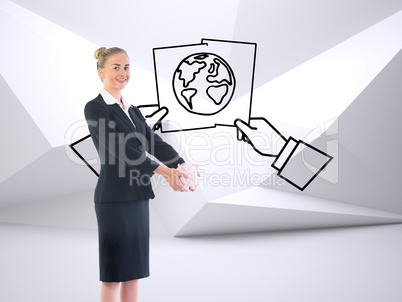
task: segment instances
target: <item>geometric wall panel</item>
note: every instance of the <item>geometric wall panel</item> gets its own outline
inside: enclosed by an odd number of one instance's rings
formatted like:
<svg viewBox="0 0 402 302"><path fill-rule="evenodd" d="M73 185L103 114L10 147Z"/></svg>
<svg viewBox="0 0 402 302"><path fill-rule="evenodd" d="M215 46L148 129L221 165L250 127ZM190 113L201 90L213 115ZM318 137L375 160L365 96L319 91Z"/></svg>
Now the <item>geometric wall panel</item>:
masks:
<svg viewBox="0 0 402 302"><path fill-rule="evenodd" d="M89 190L95 186L97 180L94 174L78 158L75 163L67 156L64 147L58 147L50 150L28 164L22 169L12 175L0 183L0 207L14 205L36 201L49 199Z"/></svg>
<svg viewBox="0 0 402 302"><path fill-rule="evenodd" d="M218 2L211 0L204 0L202 7L183 1L172 1L156 0L151 2L123 0L118 3L123 11L130 12L131 17L118 20L125 31L115 31L106 23L98 23L99 19L108 19L109 1L103 1L94 6L92 1L68 0L60 0L56 2L52 0L33 1L29 0L14 0L12 1L98 45L120 45L127 49L131 55L132 62L149 71L153 71L152 48L164 46L192 43L206 37L229 40L254 42L258 44L255 87L262 85L382 20L402 9L402 1L392 0L375 0L359 1L339 0L309 0L308 2L292 0L280 1L242 0L222 0Z"/></svg>
<svg viewBox="0 0 402 302"><path fill-rule="evenodd" d="M8 223L57 227L97 230L97 226L96 217L94 209L93 194L93 189L87 191L74 193L66 195L48 198L43 198L40 200L26 203L9 205L10 206L0 207L0 223ZM150 229L153 234L161 234L166 235L166 231L160 222L151 205L150 210Z"/></svg>
<svg viewBox="0 0 402 302"><path fill-rule="evenodd" d="M324 151L331 138L339 138L337 151L336 158L321 175L302 193L294 190L272 174L271 159L262 158L249 146L236 140L235 129L210 129L200 133L207 142L197 149L184 148L183 158L193 163L206 162L200 165L202 179L195 193L175 193L166 185L157 184L155 188L156 198L151 201L152 214L168 233L175 236L252 232L394 223L402 222L396 182L401 161L391 161L388 150L401 150L398 141L392 139L401 129L395 122L395 112L400 112L400 106L394 103L401 94L399 88L384 85L401 78L399 56L380 72L401 49L402 13L398 13L371 27L367 27L392 14L396 7L387 2L387 9L366 18L360 26L350 15L347 21L355 24L350 31L346 25L336 27L324 44L316 38L316 47L305 47L313 41L302 40L307 32L304 24L300 42L304 44L304 54L295 60L295 49L285 45L286 51L274 71L260 71L259 87L254 94L252 115L264 116L289 135L311 142ZM35 142L30 145L33 150L23 150L30 154L15 165L11 164L0 178L0 205L4 210L0 216L0 221L40 224L42 216L46 225L68 226L75 223L72 219L77 212L76 227L85 227L85 215L93 217L91 210L92 194L97 179L86 166L72 161L65 146L65 135L69 126L83 119L83 105L96 95L101 85L96 73L93 57L95 41L107 46L121 43L133 56L133 60L145 61L144 66L151 64L151 47L181 44L207 37L229 39L236 35L241 40L250 41L242 26L236 27L236 15L244 22L245 13L237 8L247 6L248 1L237 1L228 8L230 0L215 8L213 16L224 18L225 23L217 17L205 26L205 15L194 18L191 14L185 16L190 28L178 27L169 34L160 34L171 26L164 10L151 16L159 22L150 22L152 35L144 35L144 26L125 26L134 32L127 38L126 31L100 31L95 23L85 19L91 26L76 26L81 22L58 8L49 0L34 4L26 0L2 1L0 5L0 38L8 43L0 51L0 77L1 101L12 100L16 105L0 115L11 114L4 119L8 124L13 113L24 122ZM147 79L141 97L132 99L135 104L156 103L152 73L141 69L134 77ZM14 3L36 7L43 14L61 13L58 18L81 32L77 35ZM98 22L98 13L89 14L89 4L73 0L61 2L72 15L84 14ZM15 151L21 150L24 133L21 128L13 136L8 134L0 137L14 146L2 156L5 163ZM382 133L386 133L378 145L372 146L372 140L364 138L366 129L377 137ZM164 139L180 148L179 134L162 134ZM252 33L258 36L253 42L264 40L266 46L270 39L263 28ZM314 128L325 123L328 136L315 140L321 133L314 133ZM339 165L339 174L336 181L328 181L328 172ZM23 74L15 73L12 62L17 61L27 68ZM385 172L388 174L378 181L369 177ZM100 5L93 9L107 15L109 11ZM281 39L287 39L298 27L292 27ZM259 186L263 175L268 182L268 187ZM123 1L126 8L136 8L134 3ZM383 109L379 100L384 100L384 95L389 96ZM180 16L188 7L171 13ZM123 21L135 25L136 17ZM183 21L176 18L174 24L182 25ZM137 3L140 8L150 8L145 4ZM233 183L237 176L243 177L239 182ZM348 7L347 2L342 2L342 8ZM203 9L208 12L209 6L204 4ZM271 77L289 71L278 78ZM225 176L230 184L222 183ZM317 49L325 52L317 56ZM287 60L286 53L294 59ZM254 175L261 179L252 181ZM28 216L31 210L35 218ZM266 83L263 78L273 80ZM217 157L221 163L213 162ZM164 7L168 4L158 1ZM265 56L263 51L257 57ZM78 73L77 66L83 67ZM160 22L159 17L167 18Z"/></svg>
<svg viewBox="0 0 402 302"><path fill-rule="evenodd" d="M402 48L402 10L331 48L276 78L255 89L253 96L253 104L250 116L263 116L273 124L280 123L286 124L282 127L275 126L287 136L293 136L308 142L314 140L320 133L316 127L329 126L328 122L333 121L348 107L395 56Z"/></svg>
<svg viewBox="0 0 402 302"><path fill-rule="evenodd" d="M255 187L206 202L200 191L204 188L197 188L197 192L186 194L191 196L169 192L170 188L161 187L156 190L156 198L150 202L167 233L175 237L187 236L212 235L234 233L240 233L278 231L298 229L324 228L398 223L402 223L402 215L394 213L317 198L273 190L261 187Z"/></svg>
<svg viewBox="0 0 402 302"><path fill-rule="evenodd" d="M51 149L51 146L42 133L29 114L10 88L0 73L0 105L2 109L0 112L0 129L1 152L0 161L0 183L15 173L46 152Z"/></svg>
<svg viewBox="0 0 402 302"><path fill-rule="evenodd" d="M294 0L277 1L241 0L239 6L233 40L252 41L258 44L258 57L255 76L256 80L255 87L263 85L333 47L351 38L381 21L402 10L402 2L397 0L372 1L374 0L360 1L338 0L339 1L321 0L298 1ZM365 47L364 52L370 52L377 47L381 48L382 44L378 44L369 49ZM388 33L382 37L387 40Z"/></svg>
<svg viewBox="0 0 402 302"><path fill-rule="evenodd" d="M260 232L292 230L299 229L324 228L383 224L402 223L402 215L361 207L305 196L270 190L265 188L257 187L216 200L207 204L185 225L174 235L178 237L186 236Z"/></svg>
<svg viewBox="0 0 402 302"><path fill-rule="evenodd" d="M1 1L0 6L0 39L7 42L0 49L0 72L3 77L13 92L52 147L64 145L65 134L68 128L78 121L84 119L83 108L86 102L95 96L101 85L100 81L97 77L93 53L97 46L45 19L32 13L9 1Z"/></svg>
<svg viewBox="0 0 402 302"><path fill-rule="evenodd" d="M328 181L324 172L305 190L305 194L353 204L402 214L402 193L401 182L402 160L400 154L402 147L401 135L402 129L401 120L402 104L401 100L402 94L402 50L395 57L341 115L338 119L337 125L328 129L322 136L311 144L329 152L330 143L337 142L337 164L329 165L326 172L330 174L336 174L335 182ZM273 187L274 189L296 192L291 186Z"/></svg>
<svg viewBox="0 0 402 302"><path fill-rule="evenodd" d="M13 223L33 225L87 229L96 229L96 218L94 210L93 197L92 189L91 191L73 193L66 195L51 196L49 197L45 196L38 200L22 203L16 203L0 207L0 222L5 223Z"/></svg>
<svg viewBox="0 0 402 302"><path fill-rule="evenodd" d="M293 108L294 99L282 99L289 102L287 108L290 116L302 115L310 110L305 123L301 122L286 127L286 120L291 120L284 111L280 129L290 130L297 137L311 139L317 148L333 154L337 159L327 167L322 176L317 177L305 192L301 193L280 180L275 174L267 177L260 188L250 188L230 185L233 194L221 194L226 188L209 184L199 187L189 203L187 198L158 187L153 205L169 233L175 236L185 236L223 233L279 230L320 227L346 226L401 222L402 206L400 202L401 191L398 182L401 169L401 160L389 150L401 150L400 140L394 138L400 137L401 127L397 122L399 112L402 112L399 100L402 94L400 82L402 53L396 55L402 47L402 37L394 34L401 31L402 26L402 12L382 22L350 40L349 45L353 45L353 56L358 56L359 44L364 45L368 41L375 44L377 37L382 41L382 35L389 34L387 42L389 47L384 52L372 53L366 57L367 68L370 72L365 72L364 63L355 69L363 81L354 83L351 90L338 84L343 81L325 84L334 89L345 89L344 99L340 100L341 106L334 104L333 117L342 114L339 119L328 120L332 111L323 119L320 110L328 110L318 102L312 106L306 101L306 110L299 107ZM269 119L269 115L275 115L275 99L267 98L263 108L257 103L269 95L271 82L264 87L257 89L254 95L259 114ZM287 208L283 203L289 198L295 198L295 202L303 206L304 195L320 196L322 200L308 197L318 205L326 205L322 208L310 211L302 207L297 209ZM322 125L326 121L330 122L320 140L313 141L323 133L313 129L313 125ZM240 168L234 165L221 168L220 174L228 173L233 180L234 171ZM350 207L343 202L353 203L359 206L359 211L351 213L345 210ZM271 189L294 192L296 195L275 195ZM333 204L329 205L327 200L335 200L336 208L343 207L345 211L340 213L333 210ZM308 64L297 72L303 81L302 72L309 73ZM345 56L348 52L347 42L340 46ZM290 91L294 82L289 82L287 87L286 81L282 84ZM272 198L277 199L279 206L271 207ZM330 101L323 99L323 103L332 106L336 99ZM240 171L254 168L255 164L242 167ZM214 167L200 165L207 172ZM253 204L253 200L260 200L258 207ZM290 71L286 76L291 79L293 71ZM370 62L370 57L377 58L375 62ZM219 174L218 170L212 170L212 174ZM337 53L336 46L330 53ZM367 210L372 212L369 214L361 214ZM377 136L379 144L373 143ZM384 177L384 162L387 173ZM268 105L273 103L272 112ZM280 106L284 106L282 101L278 102ZM342 79L342 73L336 76ZM308 117L317 117L315 121Z"/></svg>

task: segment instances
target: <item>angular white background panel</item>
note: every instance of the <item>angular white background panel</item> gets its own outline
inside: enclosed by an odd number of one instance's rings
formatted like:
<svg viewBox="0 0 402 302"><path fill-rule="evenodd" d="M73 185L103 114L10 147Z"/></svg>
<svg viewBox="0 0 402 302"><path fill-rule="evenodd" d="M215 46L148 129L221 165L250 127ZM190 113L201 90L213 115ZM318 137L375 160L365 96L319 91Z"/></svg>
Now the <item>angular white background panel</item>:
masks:
<svg viewBox="0 0 402 302"><path fill-rule="evenodd" d="M400 79L402 78L402 51L400 51L369 85L340 116L335 129L331 127L311 144L329 153L338 152L338 161L334 164L330 164L325 172L317 177L305 191L305 194L363 206L370 207L402 214L401 189L400 183L402 166L402 161L398 150L402 149L402 143L400 139L402 128L400 120L402 88ZM295 189L289 186L273 187L269 185L266 187L298 193ZM330 145L336 141L337 145Z"/></svg>
<svg viewBox="0 0 402 302"><path fill-rule="evenodd" d="M210 202L203 207L175 236L215 235L220 234L278 231L297 229L327 228L334 227L368 225L395 223L402 223L402 215L381 211L310 197L270 190L262 187L247 190Z"/></svg>
<svg viewBox="0 0 402 302"><path fill-rule="evenodd" d="M2 130L0 133L0 139L2 146L0 161L0 184L9 177L52 148L50 144L32 119L30 115L23 106L0 73L0 106L3 108L0 114L0 126ZM27 152L27 146L34 146Z"/></svg>
<svg viewBox="0 0 402 302"><path fill-rule="evenodd" d="M0 35L1 39L8 42L0 49L0 70L4 78L13 91L52 146L56 147L64 144L64 134L70 125L83 118L82 106L95 94L89 88L95 89L100 86L97 78L92 75L90 67L95 68L93 62L93 49L96 49L96 45L87 41L72 33L8 1L1 1L0 6Z"/></svg>
<svg viewBox="0 0 402 302"><path fill-rule="evenodd" d="M100 85L91 65L90 55L97 46L60 26L10 1L1 1L1 9L3 26L2 37L10 41L1 57L20 58L27 71L21 75L14 72L12 60L2 60L0 67L8 83L53 147L67 144L87 133L82 118L82 108L86 101L92 98L87 91L99 89ZM314 128L324 124L328 127L381 70L401 48L401 11L376 24L325 52L255 90L252 116L255 112L277 123L283 131L312 141L319 133ZM249 173L248 177L256 175L267 177L272 173L269 168L270 162L265 159L243 158L253 150L241 148L242 143L236 142L234 131L217 129L212 132L201 133L212 143L192 154L186 153L189 134L179 143L186 159L200 164L206 186L200 185L197 195L200 203L172 205L180 200L187 200L187 195L179 196L168 191L160 196L170 201L174 213L166 216L166 210L157 196L154 205L156 212L167 225L175 221L171 234L175 234L206 203L249 188L250 182L219 187L206 180L207 176L225 175L234 180L236 172L244 178L245 173ZM1 184L0 189L3 193L2 206L35 201L87 190L95 183L95 179L90 171L83 172L86 167L78 164L70 150L59 147L43 155L24 169ZM128 96L136 100L144 98L144 103L151 103L155 93L151 88L152 72L139 69L134 74L142 90L129 89ZM48 17L59 12L56 8L42 3L33 10ZM228 18L240 18L245 11L236 11L236 6L223 4L214 11L232 9L233 14L228 14ZM36 45L27 57L22 56L22 47ZM342 26L338 28L338 35L348 36L352 33ZM26 190L15 193L21 182L27 183ZM43 178L34 178L35 172L40 166ZM378 16L371 16L371 23L386 12L377 10ZM203 164L202 158L216 159L221 164L216 164L213 160ZM28 74L37 74L33 81L26 78ZM166 135L167 142L178 137ZM158 186L157 192L169 188ZM275 8L281 12L286 6ZM128 9L133 4L123 3ZM74 177L80 171L81 179ZM30 4L19 1L29 8ZM18 35L20 40L10 38ZM335 164L341 165L337 157ZM79 4L72 2L71 7ZM310 28L306 22L305 29ZM190 5L189 11L194 12ZM203 32L208 33L209 28Z"/></svg>
<svg viewBox="0 0 402 302"><path fill-rule="evenodd" d="M399 275L402 265L399 255L402 247L400 225L328 229L333 227L402 223L400 136L402 48L402 1L398 0L290 0L280 1L234 0L197 2L181 0L134 1L28 0L0 0L0 91L1 154L0 185L0 229L2 244L0 251L2 294L6 301L70 301L79 297L87 301L98 301L96 223L92 199L96 176L76 158L67 145L88 133L83 116L83 106L98 94L101 84L97 76L93 54L98 46L121 46L129 52L132 65L132 80L124 95L135 105L157 103L151 48L200 42L202 38L245 41L258 43L252 116L264 116L284 133L309 142L336 157L326 170L302 193L272 174L271 160L259 157L250 146L237 141L234 128L212 129L202 132L190 144L191 133L162 135L190 162L199 162L203 174L196 193L177 194L154 177L156 197L151 203L151 259L152 277L142 281L141 301L314 301L378 301L399 302L401 294ZM90 140L78 147L90 158L96 160ZM297 232L271 232L267 234L238 234L293 229ZM194 235L233 233L229 236L196 236ZM195 236L191 238L170 238L173 236ZM25 284L26 291L19 290L21 282ZM241 279L242 285L233 290ZM317 228L309 231L299 229Z"/></svg>
<svg viewBox="0 0 402 302"><path fill-rule="evenodd" d="M255 90L253 98L252 116L262 116L270 120L297 126L306 129L304 133L292 133L292 129L282 130L288 135L300 135L308 141L314 140L317 133L311 130L332 120L340 115L382 70L402 48L402 10L388 18L378 23L282 75L267 83Z"/></svg>

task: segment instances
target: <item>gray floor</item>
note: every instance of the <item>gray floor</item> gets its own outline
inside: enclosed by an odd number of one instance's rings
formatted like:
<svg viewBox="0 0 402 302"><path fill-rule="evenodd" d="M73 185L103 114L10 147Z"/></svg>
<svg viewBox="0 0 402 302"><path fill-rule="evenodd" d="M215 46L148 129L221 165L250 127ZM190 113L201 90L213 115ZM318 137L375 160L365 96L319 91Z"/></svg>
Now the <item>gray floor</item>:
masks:
<svg viewBox="0 0 402 302"><path fill-rule="evenodd" d="M402 276L402 224L394 225L253 234L209 237L175 238L154 234L151 239L151 277L141 281L141 302L173 301L177 302L264 301L298 301L355 302L400 301L402 294L401 280ZM18 301L99 301L99 289L97 259L97 235L95 231L10 224L1 223L0 228L1 247L0 252L0 267L1 301L13 302Z"/></svg>

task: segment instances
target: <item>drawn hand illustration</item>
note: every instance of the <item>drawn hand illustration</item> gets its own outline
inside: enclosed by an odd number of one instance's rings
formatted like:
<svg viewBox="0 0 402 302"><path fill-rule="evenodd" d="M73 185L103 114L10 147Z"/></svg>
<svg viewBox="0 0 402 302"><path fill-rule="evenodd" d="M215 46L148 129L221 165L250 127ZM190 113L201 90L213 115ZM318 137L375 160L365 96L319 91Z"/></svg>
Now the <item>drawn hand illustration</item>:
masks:
<svg viewBox="0 0 402 302"><path fill-rule="evenodd" d="M333 157L310 145L300 140L296 141L293 137L285 138L269 121L264 118L250 118L250 125L240 119L236 119L234 123L238 132L238 139L246 142L250 144L256 152L263 156L276 157L271 166L278 171L277 175L286 180L286 181L302 191L306 188L321 171L326 167Z"/></svg>
<svg viewBox="0 0 402 302"><path fill-rule="evenodd" d="M264 118L250 118L250 124L245 123L242 119L235 119L235 125L238 130L238 139L244 141L248 143L253 147L255 151L263 156L276 157L287 141L285 137L270 123Z"/></svg>
<svg viewBox="0 0 402 302"><path fill-rule="evenodd" d="M145 118L146 122L151 128L154 131L161 128L161 120L168 114L169 110L165 107L161 107L160 109L158 105L139 105L137 107ZM87 161L78 151L74 146L84 141L89 138L90 138L90 134L89 134L74 142L69 145L72 150L88 167L98 178L99 174Z"/></svg>
<svg viewBox="0 0 402 302"><path fill-rule="evenodd" d="M142 105L136 106L145 118L147 123L154 131L160 129L161 133L168 132L197 130L223 126L236 126L238 133L238 139L249 143L257 153L263 156L274 158L271 166L279 172L276 174L300 190L304 190L319 173L326 167L333 157L310 145L300 140L285 136L280 132L266 119L262 117L250 117L252 101L254 76L257 44L248 42L202 39L201 43L154 48L153 53L158 101L158 105ZM73 150L88 166L97 176L98 174L85 160L73 146L90 137L87 136L69 145ZM197 186L192 183L186 187L191 190ZM243 121L249 119L249 124Z"/></svg>
<svg viewBox="0 0 402 302"><path fill-rule="evenodd" d="M145 118L147 123L151 128L153 131L160 129L162 119L167 115L169 111L168 108L164 107L159 108L157 104L155 105L141 105L137 106L137 107Z"/></svg>

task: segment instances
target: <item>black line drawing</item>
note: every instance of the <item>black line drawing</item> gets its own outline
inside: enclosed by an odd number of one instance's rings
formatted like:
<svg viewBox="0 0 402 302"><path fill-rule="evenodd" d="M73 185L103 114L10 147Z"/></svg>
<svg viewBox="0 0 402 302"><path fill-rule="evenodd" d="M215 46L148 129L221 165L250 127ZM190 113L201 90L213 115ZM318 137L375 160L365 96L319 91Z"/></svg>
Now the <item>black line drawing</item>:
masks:
<svg viewBox="0 0 402 302"><path fill-rule="evenodd" d="M169 112L169 108L163 107L159 108L158 105L151 104L153 105L138 105L137 107L141 112L146 119L151 119L155 118L155 122L153 123L149 123L152 130L155 131L161 128L161 123L162 119L166 117L166 116Z"/></svg>
<svg viewBox="0 0 402 302"><path fill-rule="evenodd" d="M327 154L320 150L300 140L299 140L296 145L291 152L289 156L281 168L279 170L275 165L275 161L271 166L279 172L276 174L297 188L302 191L317 177L319 173L321 173L332 160L333 158L331 155ZM299 183L296 182L292 180L292 175L284 175L284 169L289 161L290 160L300 144L305 145L307 149L308 148L315 151L316 152L316 156L319 156L326 159L325 160L320 167L319 166L315 173L312 174L310 178L307 178L305 182Z"/></svg>
<svg viewBox="0 0 402 302"><path fill-rule="evenodd" d="M296 141L293 137L286 138L267 120L261 116L254 118L250 118L250 123L246 123L240 119L236 119L234 124L239 132L238 139L250 144L256 152L263 156L272 157L276 157L271 166L278 171L277 175L298 189L302 191L326 168L333 158L332 156L300 140ZM275 141L270 141L271 146L265 151L260 150L265 146L257 147L253 141L258 137L252 134L258 134L258 132L271 138L276 137Z"/></svg>
<svg viewBox="0 0 402 302"><path fill-rule="evenodd" d="M174 72L172 82L172 88L177 100L185 109L191 113L202 115L213 115L221 111L228 105L232 98L236 87L236 80L233 72L230 66L223 58L216 54L203 52L192 54L181 61Z"/></svg>
<svg viewBox="0 0 402 302"><path fill-rule="evenodd" d="M249 120L250 116L257 43L210 39L202 39L200 44L191 44L154 48L153 52L156 88L157 88L158 105L169 108L169 113L165 120L167 122L172 121L178 128L168 128L161 126L161 132L184 131L211 128L218 126L226 126L233 127L233 120L240 118L244 120ZM170 86L166 86L166 82L170 82Z"/></svg>
<svg viewBox="0 0 402 302"><path fill-rule="evenodd" d="M168 110L166 107L158 108L158 105L140 105L136 107L139 108L144 117L146 118L148 123L153 131L159 129L161 124L161 120L168 114ZM88 167L98 178L100 174L92 167L84 157L74 146L84 141L89 138L90 138L90 134L85 136L70 144L69 146L72 150Z"/></svg>
<svg viewBox="0 0 402 302"><path fill-rule="evenodd" d="M86 160L74 147L77 143L78 144L83 141L89 138L90 138L90 134L89 134L84 137L76 141L69 145L69 146L73 151L88 167L98 178L99 176L99 174Z"/></svg>
<svg viewBox="0 0 402 302"><path fill-rule="evenodd" d="M163 132L168 132L194 130L224 126L236 127L238 135L237 139L249 143L256 152L262 156L275 158L271 166L278 171L277 175L298 189L302 191L324 170L334 157L309 144L291 137L287 138L280 133L268 120L262 117L251 117L251 105L253 93L254 77L257 43L207 39L202 39L200 44L192 44L157 48L153 49L154 64L158 103L157 105L142 105L138 106L144 116L152 126L152 130L159 129ZM271 137L276 137L276 146L271 145L268 149L254 143L258 132ZM97 172L73 146L91 137L88 135L69 145L81 160L98 176ZM181 125L179 129L164 129L161 120L167 117L176 124ZM231 60L219 53L230 53ZM171 85L162 85L164 80Z"/></svg>

